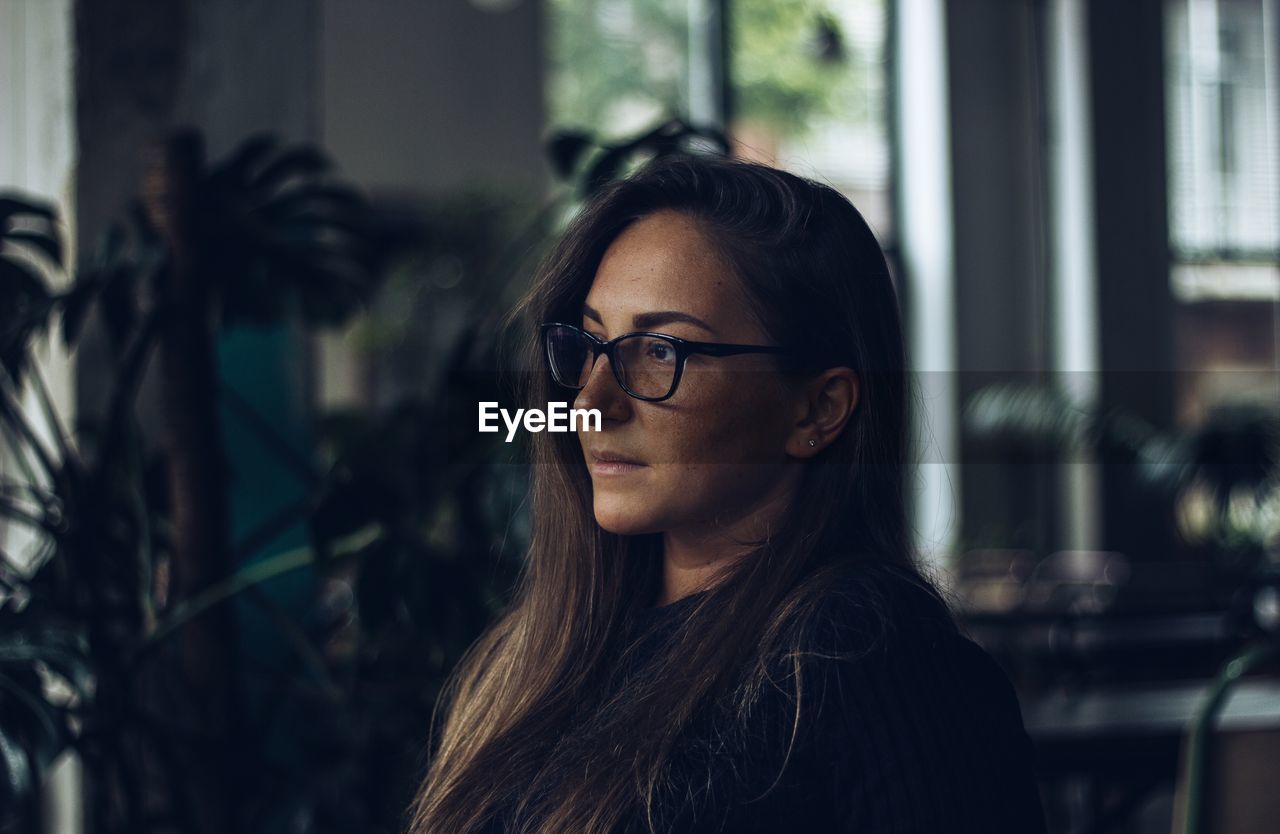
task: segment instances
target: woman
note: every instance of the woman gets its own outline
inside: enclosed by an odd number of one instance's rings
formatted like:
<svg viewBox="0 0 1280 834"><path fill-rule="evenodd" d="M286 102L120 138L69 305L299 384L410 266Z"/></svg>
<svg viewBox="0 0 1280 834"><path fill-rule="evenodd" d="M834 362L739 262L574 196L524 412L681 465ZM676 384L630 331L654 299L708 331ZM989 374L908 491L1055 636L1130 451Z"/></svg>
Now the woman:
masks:
<svg viewBox="0 0 1280 834"><path fill-rule="evenodd" d="M1033 755L1010 683L988 655L959 633L946 602L914 565L904 505L908 391L898 304L883 255L866 223L848 200L829 187L764 166L720 157L661 157L595 196L544 260L517 315L534 325L526 353L537 360L522 406L544 408L554 400L601 412L600 431L533 434L533 534L527 563L509 611L469 650L442 700L443 729L433 735L430 766L412 809L411 833L676 831L1043 832Z"/></svg>

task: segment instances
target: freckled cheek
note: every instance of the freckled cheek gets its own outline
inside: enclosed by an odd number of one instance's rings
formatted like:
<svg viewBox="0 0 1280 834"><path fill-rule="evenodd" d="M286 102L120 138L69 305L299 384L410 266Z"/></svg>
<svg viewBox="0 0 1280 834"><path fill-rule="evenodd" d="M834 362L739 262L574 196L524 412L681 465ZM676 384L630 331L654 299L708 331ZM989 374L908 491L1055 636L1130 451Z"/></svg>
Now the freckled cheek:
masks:
<svg viewBox="0 0 1280 834"><path fill-rule="evenodd" d="M692 465L748 462L763 454L762 450L768 447L768 435L772 421L771 413L759 407L759 403L728 397L720 400L706 403L682 403L680 408L652 414L645 426L651 452L650 460L655 462Z"/></svg>

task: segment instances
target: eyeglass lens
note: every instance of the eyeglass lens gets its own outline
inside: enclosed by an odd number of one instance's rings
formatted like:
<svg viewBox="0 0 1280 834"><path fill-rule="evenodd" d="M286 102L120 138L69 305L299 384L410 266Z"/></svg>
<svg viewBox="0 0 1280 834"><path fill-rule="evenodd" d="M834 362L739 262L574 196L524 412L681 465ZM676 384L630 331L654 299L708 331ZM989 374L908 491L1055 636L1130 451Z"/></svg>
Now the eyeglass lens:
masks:
<svg viewBox="0 0 1280 834"><path fill-rule="evenodd" d="M668 394L674 381L678 363L676 345L660 337L637 335L623 338L616 343L614 355L614 369L624 388L641 397L662 397ZM592 370L594 355L588 337L580 332L565 327L549 328L546 335L548 356L553 376L559 384L578 389L585 386Z"/></svg>

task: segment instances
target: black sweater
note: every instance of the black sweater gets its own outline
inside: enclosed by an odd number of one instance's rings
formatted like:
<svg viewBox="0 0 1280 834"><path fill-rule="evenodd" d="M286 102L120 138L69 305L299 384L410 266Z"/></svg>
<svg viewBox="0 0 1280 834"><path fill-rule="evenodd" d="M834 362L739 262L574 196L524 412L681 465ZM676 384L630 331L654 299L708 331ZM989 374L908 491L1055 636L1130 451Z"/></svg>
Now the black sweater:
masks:
<svg viewBox="0 0 1280 834"><path fill-rule="evenodd" d="M694 723L673 753L670 790L657 797L654 832L749 834L753 832L843 832L861 834L1043 834L1045 826L1035 775L1035 752L1024 728L1017 698L1007 676L983 649L956 630L942 603L889 567L874 569L845 593L833 594L824 606L804 667L802 722L792 744L794 713L789 686L769 689L754 709L748 732L725 733L712 717ZM632 636L644 644L633 671L644 675L644 662L662 649L701 593L672 604L642 611ZM619 827L618 834L640 834L650 829L638 810ZM865 603L877 594L888 617L879 616Z"/></svg>

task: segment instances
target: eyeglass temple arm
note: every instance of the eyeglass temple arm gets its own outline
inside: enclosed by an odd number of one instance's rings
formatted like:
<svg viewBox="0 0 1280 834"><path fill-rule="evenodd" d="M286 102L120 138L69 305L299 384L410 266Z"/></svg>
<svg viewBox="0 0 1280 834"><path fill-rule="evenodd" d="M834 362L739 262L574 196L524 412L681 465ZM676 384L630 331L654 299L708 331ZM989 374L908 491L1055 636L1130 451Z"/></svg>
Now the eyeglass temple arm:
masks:
<svg viewBox="0 0 1280 834"><path fill-rule="evenodd" d="M687 342L683 342L691 351L714 356L724 356L751 353L760 353L781 354L789 352L786 348L773 346L759 346L732 344L700 342Z"/></svg>

